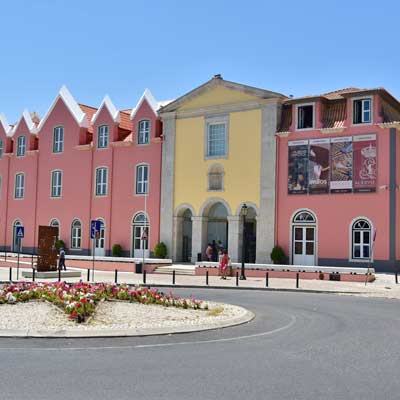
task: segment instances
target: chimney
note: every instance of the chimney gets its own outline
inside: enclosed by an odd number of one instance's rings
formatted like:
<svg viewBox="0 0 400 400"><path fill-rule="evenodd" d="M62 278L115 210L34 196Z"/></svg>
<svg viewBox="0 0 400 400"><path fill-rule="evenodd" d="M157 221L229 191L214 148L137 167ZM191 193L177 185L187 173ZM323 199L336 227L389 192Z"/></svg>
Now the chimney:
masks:
<svg viewBox="0 0 400 400"><path fill-rule="evenodd" d="M215 74L213 77L213 79L223 79L221 74Z"/></svg>

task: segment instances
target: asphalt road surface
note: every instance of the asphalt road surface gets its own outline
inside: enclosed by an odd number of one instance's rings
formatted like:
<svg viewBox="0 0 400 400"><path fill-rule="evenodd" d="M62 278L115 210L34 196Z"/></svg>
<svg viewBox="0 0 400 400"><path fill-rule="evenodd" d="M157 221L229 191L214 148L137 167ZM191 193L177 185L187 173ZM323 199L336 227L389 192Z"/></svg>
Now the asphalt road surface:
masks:
<svg viewBox="0 0 400 400"><path fill-rule="evenodd" d="M251 291L175 289L175 294L227 302L244 306L256 312L256 319L246 325L206 332L142 338L84 339L61 340L57 339L0 339L0 399L56 400L61 399L87 400L96 399L140 400L155 399L219 399L300 399L340 399L387 400L400 398L400 304L398 300L376 299L345 296Z"/></svg>

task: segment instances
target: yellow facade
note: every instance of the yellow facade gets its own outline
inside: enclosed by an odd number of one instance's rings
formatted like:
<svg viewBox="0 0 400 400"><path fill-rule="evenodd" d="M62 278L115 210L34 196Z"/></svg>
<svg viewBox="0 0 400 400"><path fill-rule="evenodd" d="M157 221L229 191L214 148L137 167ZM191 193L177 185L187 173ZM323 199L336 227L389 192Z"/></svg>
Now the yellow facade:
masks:
<svg viewBox="0 0 400 400"><path fill-rule="evenodd" d="M205 159L205 117L181 118L176 119L175 156L174 209L184 203L192 205L197 216L202 205L208 198L215 197L222 198L228 203L232 214L236 214L236 210L243 201L254 203L258 208L260 197L261 130L261 109L229 113L228 148L228 158L210 159ZM256 99L252 96L225 88L216 87L195 98L181 107L178 111L190 108L244 102ZM210 166L217 163L224 167L224 191L219 192L207 191L207 185L208 173Z"/></svg>

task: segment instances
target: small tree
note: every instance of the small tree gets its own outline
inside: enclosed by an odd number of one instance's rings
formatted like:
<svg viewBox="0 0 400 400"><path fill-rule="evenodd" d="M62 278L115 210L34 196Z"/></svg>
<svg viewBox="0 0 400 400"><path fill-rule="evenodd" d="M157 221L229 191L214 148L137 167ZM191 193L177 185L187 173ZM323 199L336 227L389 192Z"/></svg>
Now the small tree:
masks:
<svg viewBox="0 0 400 400"><path fill-rule="evenodd" d="M272 260L274 264L286 264L287 262L287 257L283 249L278 245L276 245L272 250L271 255L270 253L271 260Z"/></svg>
<svg viewBox="0 0 400 400"><path fill-rule="evenodd" d="M157 258L162 258L162 259L166 258L167 254L168 254L166 245L162 242L160 242L156 244L154 250L154 256Z"/></svg>
<svg viewBox="0 0 400 400"><path fill-rule="evenodd" d="M61 248L66 249L66 247L64 241L60 239L59 239L55 242L55 246L58 252L60 249Z"/></svg>
<svg viewBox="0 0 400 400"><path fill-rule="evenodd" d="M122 252L123 250L121 245L119 244L114 244L112 247L112 256L116 257L120 257L122 256Z"/></svg>

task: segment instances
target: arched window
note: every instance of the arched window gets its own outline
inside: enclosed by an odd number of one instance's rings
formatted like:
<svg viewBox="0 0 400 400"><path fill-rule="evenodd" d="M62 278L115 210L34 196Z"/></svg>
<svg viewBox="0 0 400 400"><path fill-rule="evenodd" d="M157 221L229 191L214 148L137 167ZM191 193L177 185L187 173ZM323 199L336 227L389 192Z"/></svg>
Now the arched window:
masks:
<svg viewBox="0 0 400 400"><path fill-rule="evenodd" d="M13 226L13 251L16 252L21 252L22 248L22 239L17 237L17 227L22 226L23 226L22 222L18 219L14 221Z"/></svg>
<svg viewBox="0 0 400 400"><path fill-rule="evenodd" d="M364 219L359 219L354 221L352 225L352 259L359 260L366 260L370 259L371 255L371 223Z"/></svg>
<svg viewBox="0 0 400 400"><path fill-rule="evenodd" d="M109 128L107 125L103 125L98 128L98 148L106 148L108 147L109 139Z"/></svg>
<svg viewBox="0 0 400 400"><path fill-rule="evenodd" d="M59 239L60 235L60 224L58 219L54 218L50 221L50 222L49 226L53 227L57 227L58 229L58 236L57 236Z"/></svg>
<svg viewBox="0 0 400 400"><path fill-rule="evenodd" d="M300 211L295 215L293 219L293 223L314 223L316 222L315 217L313 214L307 211Z"/></svg>
<svg viewBox="0 0 400 400"><path fill-rule="evenodd" d="M141 120L143 121L139 121L138 130L138 144L147 144L149 143L150 135L150 121L148 120Z"/></svg>
<svg viewBox="0 0 400 400"><path fill-rule="evenodd" d="M211 191L222 191L223 189L223 184L224 170L222 166L218 164L215 164L210 167L208 174L208 190Z"/></svg>
<svg viewBox="0 0 400 400"><path fill-rule="evenodd" d="M76 219L72 222L71 229L71 248L76 249L80 249L81 247L82 231L82 227L81 222L77 219Z"/></svg>
<svg viewBox="0 0 400 400"><path fill-rule="evenodd" d="M136 166L136 194L148 194L149 192L149 165L147 164L141 164Z"/></svg>

